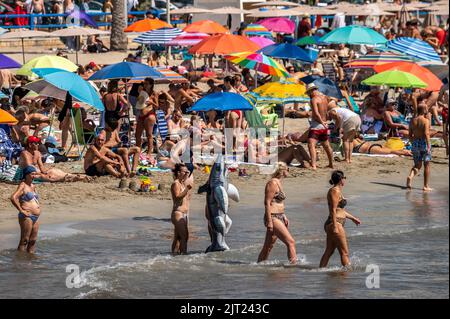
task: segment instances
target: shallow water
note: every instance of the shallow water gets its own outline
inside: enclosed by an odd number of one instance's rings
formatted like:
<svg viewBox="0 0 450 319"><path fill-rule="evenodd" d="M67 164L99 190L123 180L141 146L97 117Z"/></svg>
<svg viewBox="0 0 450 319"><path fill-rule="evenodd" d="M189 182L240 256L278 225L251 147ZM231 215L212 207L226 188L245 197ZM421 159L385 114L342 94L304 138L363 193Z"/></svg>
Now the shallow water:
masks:
<svg viewBox="0 0 450 319"><path fill-rule="evenodd" d="M196 212L189 218L192 238L189 243L190 255L173 257L169 253L173 228L169 219L161 219L138 213L134 219L103 220L56 227L43 227L36 257L21 256L14 249L0 251L0 298L250 298L449 298L449 270L448 185L446 189L425 194L417 190L407 193L402 189L390 188L384 193L360 192L359 196L348 196L348 211L361 218L363 224L357 227L348 220L346 228L348 234L353 270L345 272L340 270L338 252L332 257L329 268L318 270L317 266L324 248L323 223L327 215L326 204L322 198L297 206L288 204L287 209L292 234L297 241L297 252L302 267L286 267L286 249L282 243L276 244L268 262L257 264L256 260L265 235L261 211L247 207L243 212L237 212L237 203L230 209L233 225L226 241L232 250L221 253L203 254L209 240L203 213ZM66 267L71 264L78 265L81 271L81 288L66 288ZM366 265L376 264L380 270L380 288L371 290L366 287Z"/></svg>

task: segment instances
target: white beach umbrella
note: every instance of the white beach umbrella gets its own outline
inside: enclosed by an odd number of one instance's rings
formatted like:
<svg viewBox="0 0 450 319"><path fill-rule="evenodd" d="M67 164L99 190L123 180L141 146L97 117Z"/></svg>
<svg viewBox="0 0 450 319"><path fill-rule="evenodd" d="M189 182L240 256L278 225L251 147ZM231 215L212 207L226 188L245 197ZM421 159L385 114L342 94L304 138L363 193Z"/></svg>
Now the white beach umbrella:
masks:
<svg viewBox="0 0 450 319"><path fill-rule="evenodd" d="M0 35L0 42L1 40L12 39L21 39L22 49L23 63L25 63L24 38L28 38L49 37L51 36L51 34L47 32L31 30L19 30L17 31L9 32L3 33L5 34Z"/></svg>
<svg viewBox="0 0 450 319"><path fill-rule="evenodd" d="M267 1L261 3L253 4L252 7L256 8L261 7L278 6L295 7L300 6L300 4L292 2L286 1Z"/></svg>
<svg viewBox="0 0 450 319"><path fill-rule="evenodd" d="M293 9L285 10L277 9L273 9L271 10L262 11L258 10L251 10L248 16L253 17L259 18L270 17L281 17L296 16L300 16L305 14L301 12Z"/></svg>

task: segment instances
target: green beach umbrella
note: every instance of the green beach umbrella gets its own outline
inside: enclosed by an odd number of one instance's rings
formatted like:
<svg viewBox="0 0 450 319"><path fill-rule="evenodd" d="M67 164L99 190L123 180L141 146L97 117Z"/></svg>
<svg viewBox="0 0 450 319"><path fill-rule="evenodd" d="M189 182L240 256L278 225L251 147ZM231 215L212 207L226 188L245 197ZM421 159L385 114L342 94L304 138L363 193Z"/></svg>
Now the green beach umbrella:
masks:
<svg viewBox="0 0 450 319"><path fill-rule="evenodd" d="M306 36L301 38L294 44L298 46L302 46L318 44L319 42L320 37L316 36Z"/></svg>
<svg viewBox="0 0 450 319"><path fill-rule="evenodd" d="M351 25L339 28L338 28L327 34L320 39L320 42L330 44L350 44L359 45L363 44L368 45L379 45L384 44L388 41L384 36L372 29L367 27L356 25Z"/></svg>
<svg viewBox="0 0 450 319"><path fill-rule="evenodd" d="M400 71L393 70L395 71L387 71L376 74L368 78L361 83L371 86L381 86L383 85L391 87L414 88L423 88L427 87L427 84L411 73Z"/></svg>

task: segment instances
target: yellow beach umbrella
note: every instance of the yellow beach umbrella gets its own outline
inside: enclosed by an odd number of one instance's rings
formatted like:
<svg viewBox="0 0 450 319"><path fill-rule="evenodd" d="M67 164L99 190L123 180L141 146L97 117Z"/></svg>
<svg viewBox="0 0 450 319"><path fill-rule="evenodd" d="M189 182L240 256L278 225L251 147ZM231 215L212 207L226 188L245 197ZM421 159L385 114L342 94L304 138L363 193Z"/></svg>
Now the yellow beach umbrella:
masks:
<svg viewBox="0 0 450 319"><path fill-rule="evenodd" d="M18 70L16 74L19 75L31 77L35 76L31 69L35 68L53 68L65 70L71 72L75 72L78 68L74 63L67 59L62 57L56 56L50 56L46 55L48 56L43 56L37 57L29 61L25 64Z"/></svg>
<svg viewBox="0 0 450 319"><path fill-rule="evenodd" d="M18 123L18 121L14 116L7 112L1 109L0 110L0 124L10 124L14 125Z"/></svg>
<svg viewBox="0 0 450 319"><path fill-rule="evenodd" d="M285 115L284 104L288 103L299 102L304 102L309 100L309 98L306 94L306 88L303 83L299 83L297 79L293 78L288 78L275 82L270 82L263 85L253 90L253 91L249 93L259 101L271 103L277 103L282 104L283 117L282 134L284 137L285 125Z"/></svg>

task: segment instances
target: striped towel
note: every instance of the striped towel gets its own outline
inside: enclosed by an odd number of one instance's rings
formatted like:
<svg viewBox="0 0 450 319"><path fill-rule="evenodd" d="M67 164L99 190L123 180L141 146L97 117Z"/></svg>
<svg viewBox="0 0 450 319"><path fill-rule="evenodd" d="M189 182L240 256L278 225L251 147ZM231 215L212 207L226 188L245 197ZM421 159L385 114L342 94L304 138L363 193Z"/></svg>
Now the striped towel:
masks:
<svg viewBox="0 0 450 319"><path fill-rule="evenodd" d="M156 113L157 121L157 125L159 133L161 137L162 141L164 141L168 134L168 127L164 112L160 110L157 110Z"/></svg>

